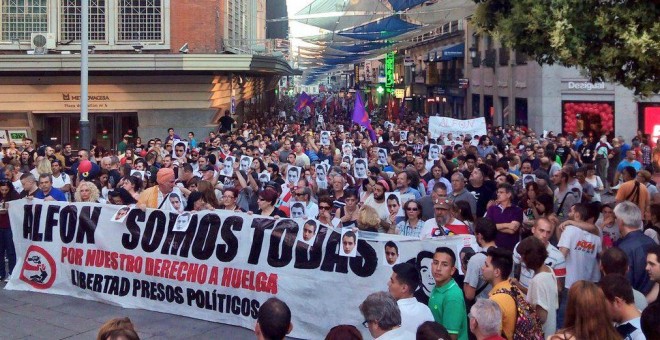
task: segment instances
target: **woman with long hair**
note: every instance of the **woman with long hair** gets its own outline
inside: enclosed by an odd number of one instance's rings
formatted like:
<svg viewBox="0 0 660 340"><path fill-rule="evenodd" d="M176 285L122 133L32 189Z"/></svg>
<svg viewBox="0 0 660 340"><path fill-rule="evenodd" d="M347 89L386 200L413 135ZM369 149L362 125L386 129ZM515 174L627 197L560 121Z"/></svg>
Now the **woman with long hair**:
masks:
<svg viewBox="0 0 660 340"><path fill-rule="evenodd" d="M26 173L33 169L34 165L34 160L29 152L24 150L20 154L20 159L19 157L20 164L20 168L22 173Z"/></svg>
<svg viewBox="0 0 660 340"><path fill-rule="evenodd" d="M123 178L121 182L123 183L121 187L125 189L135 200L138 200L141 190L142 192L143 183L142 179L136 176L130 176L130 175Z"/></svg>
<svg viewBox="0 0 660 340"><path fill-rule="evenodd" d="M395 230L391 229L389 232L406 236L415 237L420 237L420 233L424 222L423 222L421 218L422 214L422 206L414 200L410 200L405 203L403 207L404 211L404 220L399 222L396 226Z"/></svg>
<svg viewBox="0 0 660 340"><path fill-rule="evenodd" d="M660 243L659 238L660 240L660 203L654 203L650 205L650 208L646 212L646 217L647 223L644 227L644 234L648 236L654 240L656 244Z"/></svg>
<svg viewBox="0 0 660 340"><path fill-rule="evenodd" d="M202 193L206 202L210 204L214 209L219 209L221 206L219 202L212 183L210 181L202 180L197 183L197 191ZM219 191L220 195L222 193Z"/></svg>
<svg viewBox="0 0 660 340"><path fill-rule="evenodd" d="M564 327L551 336L549 340L620 340L621 337L612 324L608 307L605 296L601 289L594 283L587 281L581 280L574 283L571 287L568 293L568 300L565 319L564 320Z"/></svg>

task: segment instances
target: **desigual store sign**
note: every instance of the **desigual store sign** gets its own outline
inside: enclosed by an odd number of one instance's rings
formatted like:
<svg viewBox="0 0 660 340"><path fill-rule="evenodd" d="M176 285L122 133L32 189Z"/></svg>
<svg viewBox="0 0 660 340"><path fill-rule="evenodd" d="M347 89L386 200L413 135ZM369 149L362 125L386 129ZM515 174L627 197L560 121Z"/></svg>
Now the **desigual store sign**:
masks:
<svg viewBox="0 0 660 340"><path fill-rule="evenodd" d="M602 82L593 83L586 81L562 81L562 90L566 92L584 92L588 93L591 92L595 92L614 91L614 88L611 84Z"/></svg>

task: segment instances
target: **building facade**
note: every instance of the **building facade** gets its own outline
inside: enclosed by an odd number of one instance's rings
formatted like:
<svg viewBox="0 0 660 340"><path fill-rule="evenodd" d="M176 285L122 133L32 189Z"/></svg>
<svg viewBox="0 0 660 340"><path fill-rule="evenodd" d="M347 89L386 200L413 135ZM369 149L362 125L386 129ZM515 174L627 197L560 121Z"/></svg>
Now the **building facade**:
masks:
<svg viewBox="0 0 660 340"><path fill-rule="evenodd" d="M477 35L469 26L465 33L466 55L465 53L466 76L469 80L467 92L467 110L471 117L485 117L487 122L496 125L510 124L520 126L527 126L538 132L546 131L575 133L581 132L598 136L604 133L613 136L624 136L628 140L640 130L660 138L660 117L656 118L654 114L660 105L660 96L638 97L630 90L622 86L608 82L592 83L584 76L578 68L570 68L556 65L540 65L523 54L502 46L500 42L489 37Z"/></svg>
<svg viewBox="0 0 660 340"><path fill-rule="evenodd" d="M233 36L248 41L265 38L265 0L228 1L206 0L140 0L134 1L90 0L89 113L92 139L105 148L113 149L127 131L144 139L165 136L167 128L174 127L181 136L190 131L203 136L217 126L217 122L225 111L230 111L238 122L253 114L264 114L275 100L275 89L280 77L293 72L284 58L272 56L268 50L243 52L229 49L227 35L230 12L240 17L233 20ZM41 143L54 144L71 143L78 147L80 101L80 0L46 0L22 1L0 0L0 140L5 142L22 132Z"/></svg>

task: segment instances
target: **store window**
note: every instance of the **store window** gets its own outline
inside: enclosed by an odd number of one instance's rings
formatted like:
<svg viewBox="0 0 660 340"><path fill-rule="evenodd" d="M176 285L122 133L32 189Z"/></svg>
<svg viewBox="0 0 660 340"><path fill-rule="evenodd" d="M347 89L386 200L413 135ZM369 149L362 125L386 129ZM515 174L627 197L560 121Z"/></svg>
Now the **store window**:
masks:
<svg viewBox="0 0 660 340"><path fill-rule="evenodd" d="M593 136L597 138L604 134L609 135L613 135L614 131L614 104L611 102L592 102L570 101L565 101L562 103L563 113L563 130L565 133L574 134L581 132L588 136Z"/></svg>
<svg viewBox="0 0 660 340"><path fill-rule="evenodd" d="M81 8L82 0L60 0L60 40L65 41L70 41L79 42L81 38ZM106 42L107 15L106 0L89 0L89 39L93 42Z"/></svg>
<svg viewBox="0 0 660 340"><path fill-rule="evenodd" d="M493 118L495 113L495 109L493 103L493 96L489 95L484 95L484 101L483 105L484 105L483 109L484 115L486 122L487 125L492 125L493 123Z"/></svg>
<svg viewBox="0 0 660 340"><path fill-rule="evenodd" d="M528 126L528 102L527 98L515 98L515 114L516 112L515 120L515 124L519 126Z"/></svg>
<svg viewBox="0 0 660 340"><path fill-rule="evenodd" d="M1 36L3 41L11 41L17 39L21 41L29 41L31 38L31 33L38 32L48 32L48 0L1 0L0 15L1 27L0 25Z"/></svg>
<svg viewBox="0 0 660 340"><path fill-rule="evenodd" d="M119 0L118 11L118 40L131 42L136 41L146 42L159 41L163 41L163 6L161 0Z"/></svg>

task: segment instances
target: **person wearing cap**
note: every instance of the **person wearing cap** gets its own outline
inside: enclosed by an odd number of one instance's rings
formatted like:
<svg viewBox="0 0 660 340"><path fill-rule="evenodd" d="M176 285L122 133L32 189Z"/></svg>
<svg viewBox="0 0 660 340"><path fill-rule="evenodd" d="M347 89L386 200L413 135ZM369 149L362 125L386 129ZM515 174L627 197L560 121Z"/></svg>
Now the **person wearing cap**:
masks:
<svg viewBox="0 0 660 340"><path fill-rule="evenodd" d="M425 221L420 234L420 238L424 239L442 236L447 236L463 234L470 234L468 226L464 223L453 217L452 212L455 205L445 198L439 198L434 206L435 218Z"/></svg>
<svg viewBox="0 0 660 340"><path fill-rule="evenodd" d="M157 173L156 178L157 185L146 189L141 193L138 199L138 207L141 209L151 208L152 209L161 209L170 210L170 206L168 197L171 193L175 193L180 197L184 197L180 190L175 184L175 178L173 169L164 168L159 170Z"/></svg>

